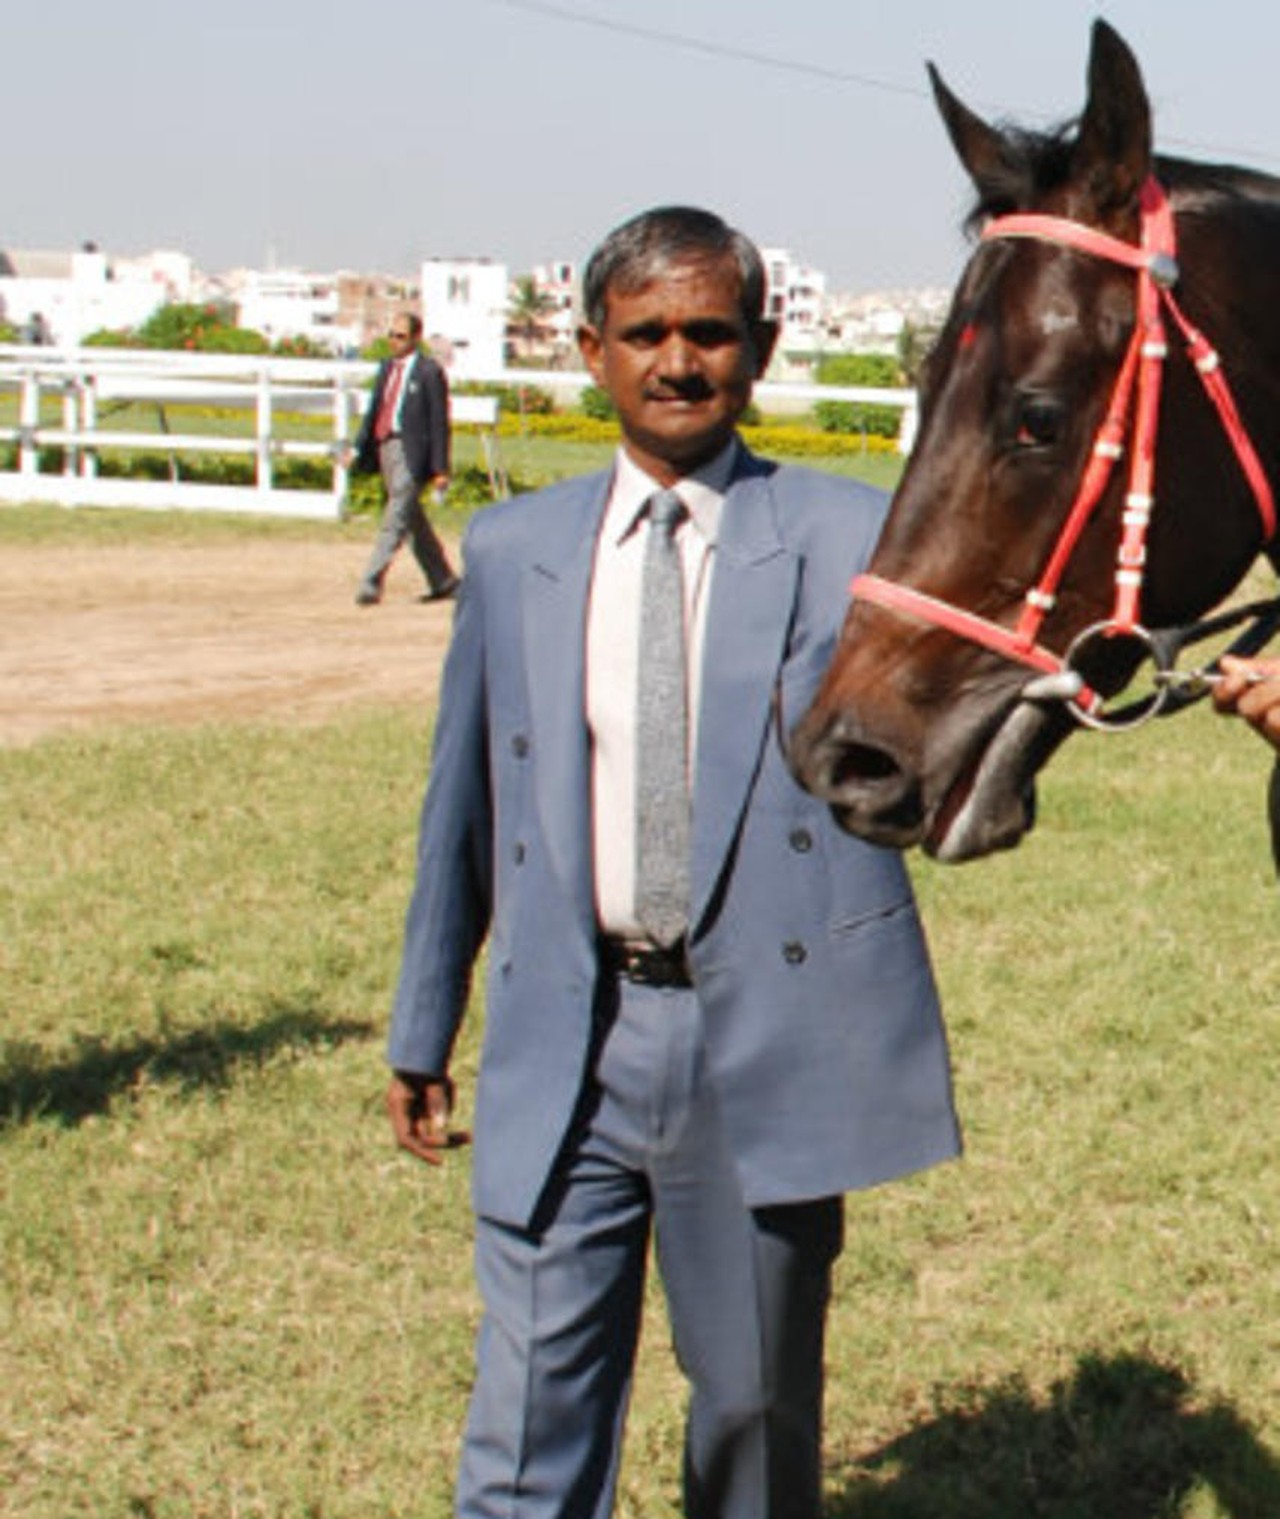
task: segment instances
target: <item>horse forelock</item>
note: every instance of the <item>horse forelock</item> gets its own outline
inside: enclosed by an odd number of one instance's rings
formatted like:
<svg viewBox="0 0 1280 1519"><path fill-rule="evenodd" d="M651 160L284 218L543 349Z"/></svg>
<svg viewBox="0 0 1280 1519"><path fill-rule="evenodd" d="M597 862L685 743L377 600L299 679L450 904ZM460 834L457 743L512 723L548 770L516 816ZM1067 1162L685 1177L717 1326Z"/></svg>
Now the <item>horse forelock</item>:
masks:
<svg viewBox="0 0 1280 1519"><path fill-rule="evenodd" d="M1000 124L1001 150L998 166L987 165L977 199L965 218L964 226L967 234L975 235L989 218L1035 207L1044 196L1069 182L1077 122L1073 119L1047 130L1034 130L1012 124Z"/></svg>
<svg viewBox="0 0 1280 1519"><path fill-rule="evenodd" d="M964 231L973 238L988 219L1017 211L1035 209L1047 196L1071 183L1072 157L1078 135L1078 119L1072 119L1043 131L1012 124L1000 124L1002 147L998 167L988 166L986 178L964 220ZM1207 213L1230 206L1255 205L1280 208L1280 177L1239 165L1204 162L1163 154L1156 156L1152 165L1157 178L1176 198L1177 209L1195 213Z"/></svg>

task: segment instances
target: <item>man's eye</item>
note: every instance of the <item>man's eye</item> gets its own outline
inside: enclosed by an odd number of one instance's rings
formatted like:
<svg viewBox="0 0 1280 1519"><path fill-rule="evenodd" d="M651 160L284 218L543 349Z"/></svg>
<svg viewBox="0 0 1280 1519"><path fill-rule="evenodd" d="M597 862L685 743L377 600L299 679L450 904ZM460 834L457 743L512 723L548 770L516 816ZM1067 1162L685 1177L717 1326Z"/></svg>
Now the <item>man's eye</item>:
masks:
<svg viewBox="0 0 1280 1519"><path fill-rule="evenodd" d="M737 340L739 335L735 329L727 324L716 322L692 323L686 330L686 335L691 342L700 347L709 349L726 345Z"/></svg>

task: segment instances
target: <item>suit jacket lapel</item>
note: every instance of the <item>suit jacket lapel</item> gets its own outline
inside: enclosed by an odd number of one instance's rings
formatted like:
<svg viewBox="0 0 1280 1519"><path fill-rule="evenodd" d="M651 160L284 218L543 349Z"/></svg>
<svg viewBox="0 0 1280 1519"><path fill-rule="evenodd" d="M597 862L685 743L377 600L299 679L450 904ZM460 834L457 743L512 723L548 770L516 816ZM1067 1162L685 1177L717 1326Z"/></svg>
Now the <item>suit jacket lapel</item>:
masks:
<svg viewBox="0 0 1280 1519"><path fill-rule="evenodd" d="M585 713L585 651L586 617L596 536L606 500L609 476L599 475L580 480L554 514L544 515L555 531L545 534L523 575L522 630L531 713L538 809L553 868L569 894L588 913L594 909L590 799L589 749Z"/></svg>
<svg viewBox="0 0 1280 1519"><path fill-rule="evenodd" d="M779 540L774 499L767 479L748 455L726 498L712 581L705 638L693 815L693 923L696 927L707 908L735 834L770 726L776 678L782 662L797 588L798 560Z"/></svg>

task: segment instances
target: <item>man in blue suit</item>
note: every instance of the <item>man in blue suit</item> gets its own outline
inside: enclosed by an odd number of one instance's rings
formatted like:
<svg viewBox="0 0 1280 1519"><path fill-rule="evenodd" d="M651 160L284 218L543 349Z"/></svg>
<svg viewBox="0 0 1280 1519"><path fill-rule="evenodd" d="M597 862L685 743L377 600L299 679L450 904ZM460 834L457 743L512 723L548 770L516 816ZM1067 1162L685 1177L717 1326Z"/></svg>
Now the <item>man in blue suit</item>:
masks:
<svg viewBox="0 0 1280 1519"><path fill-rule="evenodd" d="M842 1195L952 1157L959 1149L944 1034L922 930L901 859L845 836L788 773L784 725L805 708L832 651L852 575L866 560L884 515L880 493L751 456L735 429L774 347L756 248L706 211L665 207L630 220L599 246L585 272L582 354L618 410L623 441L612 470L496 506L473 519L445 674L390 1041L389 1113L400 1145L436 1164L450 1149L451 1059L481 941L490 939L484 1037L475 1113L476 1269L485 1308L456 1500L463 1519L602 1519L610 1513L652 1232L678 1359L691 1385L682 1485L690 1519L814 1519L819 1510L823 1338L833 1265L842 1243ZM686 694L664 744L638 691L663 639L644 620L646 558L659 531L680 559ZM648 928L650 812L660 812L678 794L668 837L688 838L667 876L681 913L673 930ZM674 751L684 774L652 802L648 766ZM658 525L673 490L675 527Z"/></svg>

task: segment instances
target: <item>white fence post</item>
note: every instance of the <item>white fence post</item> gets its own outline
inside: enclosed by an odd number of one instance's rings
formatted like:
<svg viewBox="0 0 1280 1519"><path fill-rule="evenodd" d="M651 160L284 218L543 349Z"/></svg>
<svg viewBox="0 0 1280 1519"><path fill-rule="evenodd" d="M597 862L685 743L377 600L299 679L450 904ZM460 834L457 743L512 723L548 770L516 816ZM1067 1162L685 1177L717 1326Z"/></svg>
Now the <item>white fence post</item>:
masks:
<svg viewBox="0 0 1280 1519"><path fill-rule="evenodd" d="M333 402L333 476L334 492L340 515L345 515L346 498L349 486L349 475L345 455L348 431L349 411L347 373L339 373L334 389Z"/></svg>
<svg viewBox="0 0 1280 1519"><path fill-rule="evenodd" d="M261 492L269 492L272 488L272 401L270 371L265 365L258 372L256 417L257 433L256 468L256 487Z"/></svg>
<svg viewBox="0 0 1280 1519"><path fill-rule="evenodd" d="M19 470L22 476L34 476L38 474L38 452L36 444L36 436L39 423L40 389L38 373L33 369L22 375L19 424Z"/></svg>
<svg viewBox="0 0 1280 1519"><path fill-rule="evenodd" d="M81 432L90 435L97 431L97 390L96 377L92 374L82 374L80 378ZM95 479L98 473L98 453L91 445L85 448L81 455L80 473L83 479Z"/></svg>
<svg viewBox="0 0 1280 1519"><path fill-rule="evenodd" d="M73 376L69 375L62 381L62 409L64 430L74 438L79 435L77 386ZM75 442L68 442L64 447L63 474L72 475L78 473L80 451Z"/></svg>

